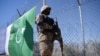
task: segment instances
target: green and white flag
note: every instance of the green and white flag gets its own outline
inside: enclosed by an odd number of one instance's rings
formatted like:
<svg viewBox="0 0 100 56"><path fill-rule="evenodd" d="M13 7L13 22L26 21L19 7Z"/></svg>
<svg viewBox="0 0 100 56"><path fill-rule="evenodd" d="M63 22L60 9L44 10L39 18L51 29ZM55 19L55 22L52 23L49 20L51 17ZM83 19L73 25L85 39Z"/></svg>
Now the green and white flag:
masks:
<svg viewBox="0 0 100 56"><path fill-rule="evenodd" d="M8 29L10 28L10 36L8 33L9 38L8 36L6 43L9 43L7 44L6 44L6 48L7 50L7 46L8 44L8 50L5 52L8 52L9 56L33 56L33 27L35 23L35 13L36 7L33 8L27 12L22 16L15 21L15 22L10 25L10 27L9 26L7 30L9 31Z"/></svg>

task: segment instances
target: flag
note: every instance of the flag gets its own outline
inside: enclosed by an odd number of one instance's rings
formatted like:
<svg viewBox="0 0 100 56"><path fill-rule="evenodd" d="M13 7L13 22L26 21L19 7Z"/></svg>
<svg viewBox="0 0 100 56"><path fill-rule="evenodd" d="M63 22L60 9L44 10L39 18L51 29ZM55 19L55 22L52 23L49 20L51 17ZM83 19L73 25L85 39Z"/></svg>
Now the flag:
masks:
<svg viewBox="0 0 100 56"><path fill-rule="evenodd" d="M79 6L80 6L82 1L81 0L77 0Z"/></svg>
<svg viewBox="0 0 100 56"><path fill-rule="evenodd" d="M35 23L35 13L36 7L33 8L27 12L22 16L19 18L13 23L11 25L9 28L10 28L10 34L7 35L9 36L8 39L10 40L7 40L8 42L7 46L8 44L8 50L9 56L33 56L33 27Z"/></svg>

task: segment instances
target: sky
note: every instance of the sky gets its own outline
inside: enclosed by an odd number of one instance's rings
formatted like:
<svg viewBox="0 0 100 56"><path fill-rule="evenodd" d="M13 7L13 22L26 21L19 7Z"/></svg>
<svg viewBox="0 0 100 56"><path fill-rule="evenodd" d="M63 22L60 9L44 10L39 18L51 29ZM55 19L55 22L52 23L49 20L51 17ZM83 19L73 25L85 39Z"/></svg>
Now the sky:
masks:
<svg viewBox="0 0 100 56"><path fill-rule="evenodd" d="M47 0L46 2L47 6L48 4L52 9L50 16L50 17L54 18L55 22L57 17L57 19L59 24L59 26L61 30L64 43L69 42L67 43L74 42L78 43L82 42L82 38L81 36L82 32L81 31L81 27L79 15L79 12L77 0ZM8 25L12 23L19 17L17 10L17 8L20 12L22 14L30 9L35 6L37 6L36 13L36 15L40 13L40 10L42 6L42 0L0 0L0 32L1 30L0 35L0 39L1 39L5 39L5 35L2 34L5 34L6 31L5 30L7 26ZM85 39L86 42L90 40L95 40L100 42L100 5L99 7L100 3L100 0L82 0L81 8L82 10L83 25L84 29ZM36 26L35 24L34 31L34 40L37 41L37 33ZM5 42L2 40L2 41L0 40L0 44ZM1 47L5 46L3 45L4 46L0 46Z"/></svg>

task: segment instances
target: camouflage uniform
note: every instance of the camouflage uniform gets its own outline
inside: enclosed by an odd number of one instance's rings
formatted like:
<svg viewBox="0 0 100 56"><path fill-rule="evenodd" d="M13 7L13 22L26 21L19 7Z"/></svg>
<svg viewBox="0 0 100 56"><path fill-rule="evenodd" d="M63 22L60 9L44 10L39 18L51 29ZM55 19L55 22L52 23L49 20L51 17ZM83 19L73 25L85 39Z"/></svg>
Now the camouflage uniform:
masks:
<svg viewBox="0 0 100 56"><path fill-rule="evenodd" d="M49 13L47 10L51 11L49 10L52 9L48 6L43 6L41 10L41 14L37 15L36 20L37 27L38 31L38 35L39 47L41 56L52 56L53 46L53 40L52 42L53 36L52 30L53 26L53 22L54 23L52 19L48 17ZM47 12L47 13L46 14L46 12ZM50 23L50 21L51 21L51 22Z"/></svg>
<svg viewBox="0 0 100 56"><path fill-rule="evenodd" d="M50 12L51 8L50 7L45 5L45 7L44 5L41 9L41 14L37 15L36 17L36 21L38 33L38 35L39 47L41 56L52 56L53 48L53 43L55 39L57 40L61 39L60 41L61 43L62 38L61 37L61 33L60 30L56 24L55 26L54 20L51 18L47 16L51 13ZM58 33L59 31L60 33ZM56 29L58 30L55 30ZM56 35L56 33L57 33L57 34ZM59 38L59 36L60 36L60 37Z"/></svg>

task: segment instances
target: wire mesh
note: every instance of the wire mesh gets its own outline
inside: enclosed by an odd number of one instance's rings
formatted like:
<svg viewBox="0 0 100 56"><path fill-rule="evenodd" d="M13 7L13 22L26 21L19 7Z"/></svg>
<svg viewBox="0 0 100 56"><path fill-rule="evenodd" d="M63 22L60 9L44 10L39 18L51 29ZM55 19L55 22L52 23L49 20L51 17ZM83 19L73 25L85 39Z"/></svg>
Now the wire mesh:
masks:
<svg viewBox="0 0 100 56"><path fill-rule="evenodd" d="M64 48L63 46L64 52L63 50L64 56L83 56L83 44L82 40L83 41L81 36L82 32L81 31L81 27L79 15L78 5L77 0L47 0L47 5L51 6L52 9L50 17L54 18L54 21L56 17L58 20L59 27L60 27L63 39L64 44L63 42ZM82 4L81 6L82 12L83 24L84 28L85 42L86 56L100 56L100 18L99 20L100 16L100 0L82 0ZM37 7L37 11L36 14L37 14L41 13L39 12L42 5L42 0L30 0L28 1L27 1L24 7L25 8L23 8L19 10L23 11L25 10L21 10L24 9L26 10L24 11L26 11L34 5L38 6ZM38 39L37 35L38 35L36 28L36 26L35 24L34 31L34 48L33 50L34 56L40 56L38 41L37 39ZM59 45L60 44L56 41L55 40L54 45L53 56L61 56L61 51ZM0 29L0 37L1 37L0 39L4 37L3 35L6 34L3 32L7 32L5 30L3 31L0 26L1 31ZM1 41L0 44L2 43Z"/></svg>
<svg viewBox="0 0 100 56"><path fill-rule="evenodd" d="M50 17L53 17L55 21L55 17L57 17L60 29L61 29L63 39L64 45L64 55L67 56L84 56L83 53L83 40L81 34L82 34L81 30L81 26L80 22L79 13L78 7L77 0L62 0L64 1L59 0L51 1L52 0L47 0L47 4L51 6L52 7L52 11ZM99 20L100 14L100 9L99 11L100 5L99 7L100 3L99 4L100 0L82 0L82 4L81 7L82 11L83 25L84 29L85 47L86 52L85 56L99 56L100 54L100 40L99 36L100 38L99 32L100 34L100 28L99 30L100 26L99 24L100 18ZM60 49L59 44L56 40L55 42L53 54L53 56L61 56L61 53ZM37 36L36 36L35 40L38 41L36 40ZM33 33L36 35L38 34Z"/></svg>

